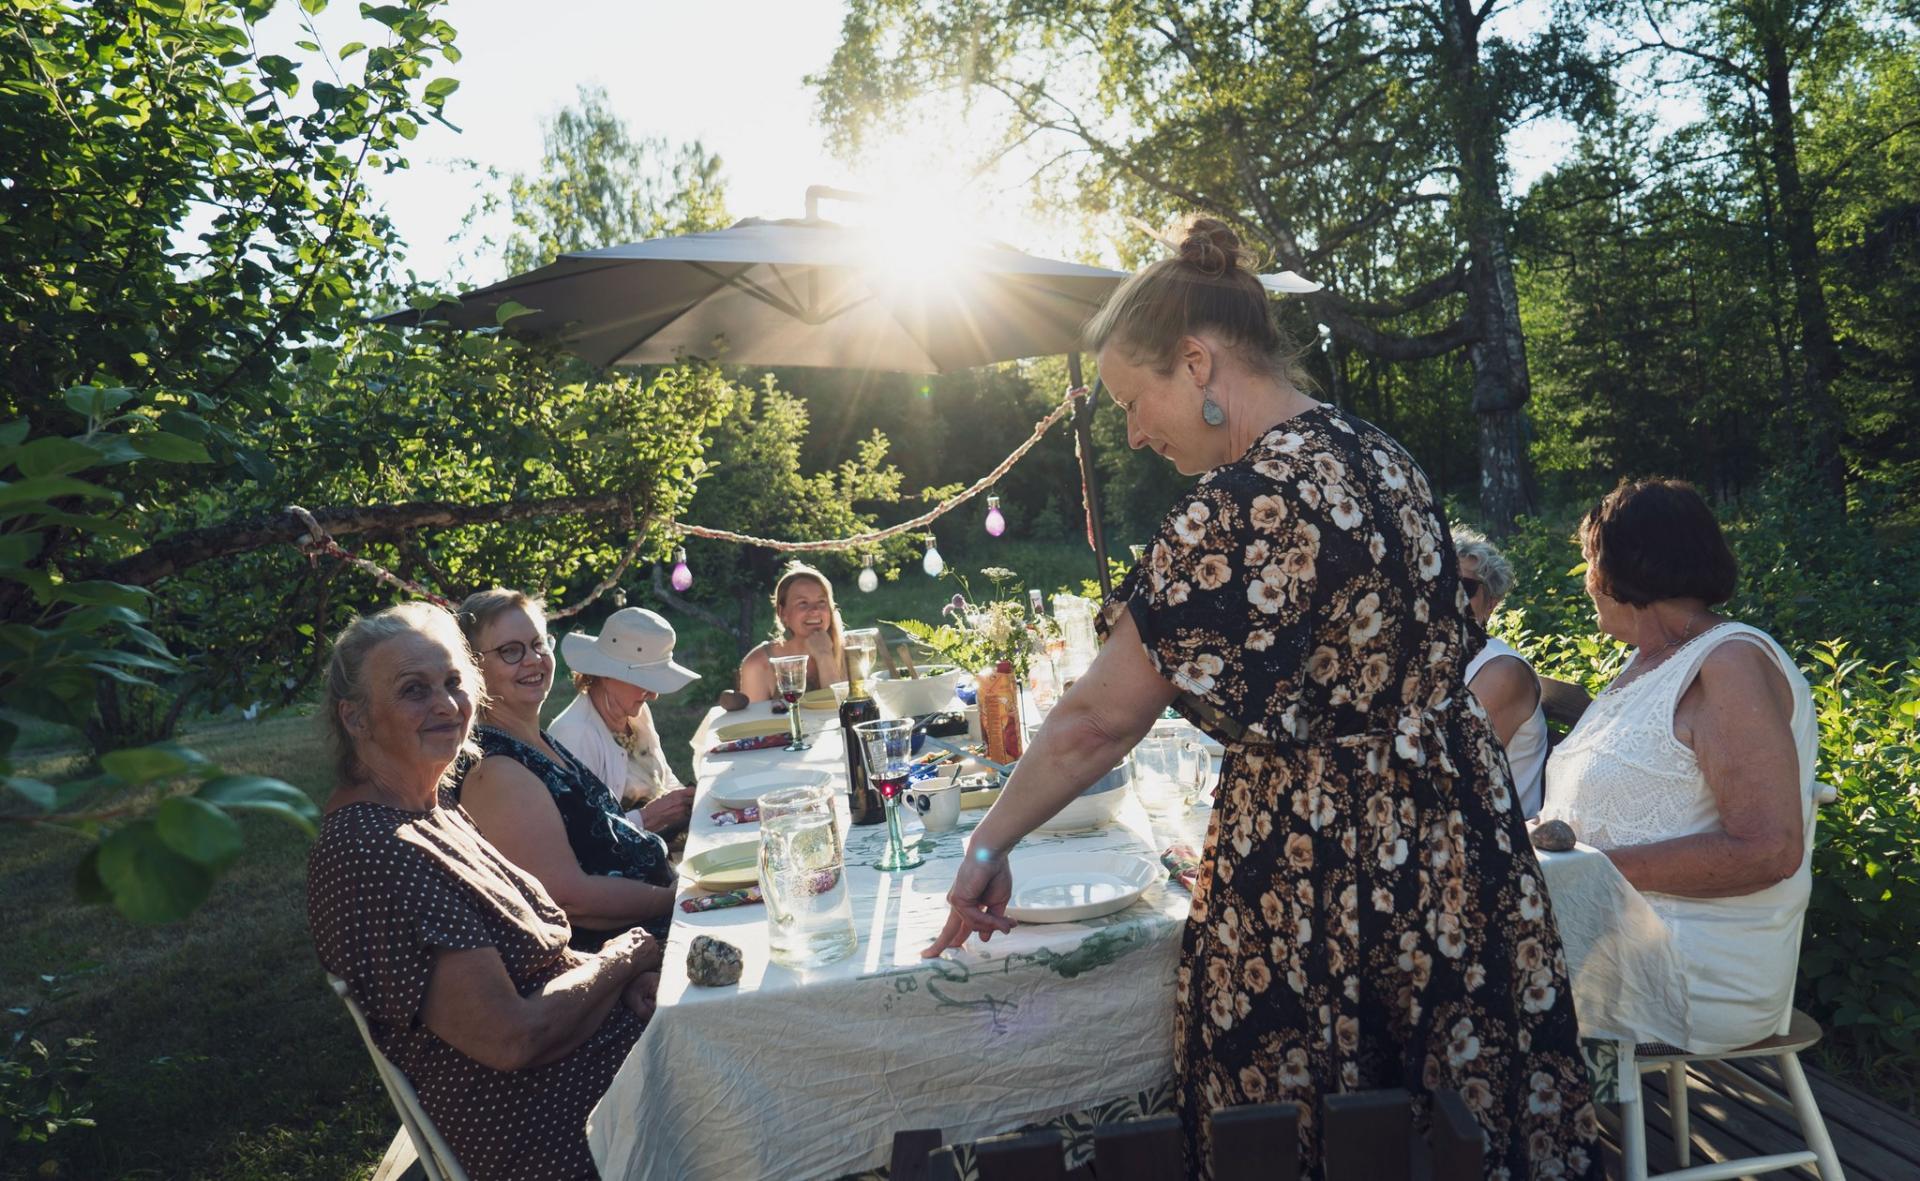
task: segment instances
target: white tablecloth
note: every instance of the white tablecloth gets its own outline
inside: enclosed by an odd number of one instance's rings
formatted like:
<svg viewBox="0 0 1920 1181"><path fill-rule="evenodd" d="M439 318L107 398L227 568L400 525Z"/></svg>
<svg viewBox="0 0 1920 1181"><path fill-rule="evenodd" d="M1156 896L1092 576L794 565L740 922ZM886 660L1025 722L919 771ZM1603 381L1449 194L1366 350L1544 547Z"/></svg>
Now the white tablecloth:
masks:
<svg viewBox="0 0 1920 1181"><path fill-rule="evenodd" d="M1657 1042L1683 1046L1687 1040L1687 992L1683 970L1667 929L1643 896L1628 883L1605 854L1584 844L1568 852L1538 854L1571 975L1576 1011L1583 1036L1626 1043Z"/></svg>
<svg viewBox="0 0 1920 1181"><path fill-rule="evenodd" d="M940 1127L950 1142L973 1139L1147 1089L1170 1077L1172 991L1188 897L1178 886L1162 884L1120 914L1080 924L1032 925L931 961L919 957L946 918L944 898L968 833L985 813L963 811L959 829L933 837L923 866L891 876L869 868L886 840L886 826L847 826L843 745L832 714L802 713L815 745L803 754L771 750L708 757L708 729L718 722L771 717L764 702L739 713L709 715L694 740L698 792L685 855L735 841L757 841L758 826L716 826L708 797L715 777L800 767L834 774L859 946L850 958L804 975L769 962L763 905L674 916L656 1016L587 1123L589 1143L604 1178L635 1181L748 1181L755 1178L828 1178L884 1165L894 1130ZM1565 945L1583 1036L1614 1041L1675 1040L1661 1018L1683 985L1664 927L1603 854L1586 847L1540 858ZM1155 829L1135 801L1114 826L1086 834L1034 834L1020 848L1131 849L1151 857L1176 839L1201 847L1207 810ZM738 986L710 990L690 986L684 969L688 945L702 933L742 948L746 968ZM921 835L917 820L905 821L908 839Z"/></svg>
<svg viewBox="0 0 1920 1181"><path fill-rule="evenodd" d="M849 829L841 795L847 871L860 946L850 958L804 975L768 961L764 905L674 916L656 1016L588 1121L589 1143L604 1178L702 1181L832 1177L885 1164L894 1130L940 1126L950 1141L976 1138L1152 1087L1170 1076L1173 981L1188 897L1177 885L1157 885L1125 912L1081 923L1021 926L1012 933L932 961L919 958L946 918L945 898L967 835L985 812L963 811L960 828L934 838L923 866L894 875L869 868L886 842L885 825ZM809 728L824 725L804 755L772 750L707 757L709 717L694 742L699 783L686 856L730 841L757 841L758 826L715 826L707 796L714 778L794 766L831 771L844 794L844 746L831 715L802 713ZM1206 810L1154 831L1136 801L1115 825L1091 833L1033 835L1020 848L1131 849L1151 858L1176 838L1200 846ZM704 933L742 948L746 971L737 987L692 988L684 971L688 944ZM720 720L771 716L762 704ZM908 839L921 833L917 820L906 821Z"/></svg>

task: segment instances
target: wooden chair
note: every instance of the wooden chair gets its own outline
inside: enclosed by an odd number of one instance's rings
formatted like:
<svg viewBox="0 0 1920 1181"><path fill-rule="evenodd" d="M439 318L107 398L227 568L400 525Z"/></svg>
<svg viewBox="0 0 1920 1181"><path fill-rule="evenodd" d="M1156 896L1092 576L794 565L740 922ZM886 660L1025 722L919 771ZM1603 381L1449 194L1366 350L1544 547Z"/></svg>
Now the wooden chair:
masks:
<svg viewBox="0 0 1920 1181"><path fill-rule="evenodd" d="M419 1163L429 1181L467 1181L467 1176L453 1153L421 1105L416 1092L404 1075L380 1050L372 1035L364 1013L349 993L346 981L328 973L328 982L347 1008L407 1133L414 1144Z"/></svg>
<svg viewBox="0 0 1920 1181"><path fill-rule="evenodd" d="M1624 1181L1719 1181L1813 1164L1822 1181L1845 1181L1842 1166L1797 1055L1816 1044L1824 1034L1817 1021L1795 1008L1776 1035L1723 1053L1695 1054L1666 1045L1640 1045L1621 1057L1619 1085L1623 1094L1641 1085L1640 1074L1649 1069L1666 1071L1672 1138L1675 1146L1677 1171L1649 1176L1647 1171L1644 1097L1621 1106ZM1765 1100L1794 1114L1808 1149L1690 1167L1689 1063L1724 1061L1772 1057L1789 1092L1785 1098L1756 1079L1752 1084ZM1816 806L1836 801L1838 792L1828 784L1816 784Z"/></svg>
<svg viewBox="0 0 1920 1181"><path fill-rule="evenodd" d="M1299 1157L1297 1146L1299 1107L1294 1102L1233 1107L1216 1111L1209 1116L1215 1181L1298 1181Z"/></svg>
<svg viewBox="0 0 1920 1181"><path fill-rule="evenodd" d="M1557 745L1564 732L1553 727L1572 729L1591 703L1591 698L1581 685L1541 675L1537 677L1541 688L1541 707L1549 724L1549 746Z"/></svg>

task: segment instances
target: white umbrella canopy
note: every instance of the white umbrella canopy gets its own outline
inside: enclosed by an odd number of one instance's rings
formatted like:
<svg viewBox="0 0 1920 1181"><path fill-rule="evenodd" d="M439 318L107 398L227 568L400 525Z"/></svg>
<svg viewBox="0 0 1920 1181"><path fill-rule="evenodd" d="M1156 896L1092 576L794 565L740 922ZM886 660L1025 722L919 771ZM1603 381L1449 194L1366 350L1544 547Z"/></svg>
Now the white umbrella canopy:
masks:
<svg viewBox="0 0 1920 1181"><path fill-rule="evenodd" d="M722 231L675 236L560 256L553 264L462 295L457 302L388 316L388 323L442 320L464 328L491 326L508 300L533 310L510 319L509 331L553 339L595 366L630 365L705 359L728 363L945 373L1000 361L1075 351L1085 323L1126 276L1123 272L1039 258L990 241L921 249L916 243L818 219L746 220Z"/></svg>

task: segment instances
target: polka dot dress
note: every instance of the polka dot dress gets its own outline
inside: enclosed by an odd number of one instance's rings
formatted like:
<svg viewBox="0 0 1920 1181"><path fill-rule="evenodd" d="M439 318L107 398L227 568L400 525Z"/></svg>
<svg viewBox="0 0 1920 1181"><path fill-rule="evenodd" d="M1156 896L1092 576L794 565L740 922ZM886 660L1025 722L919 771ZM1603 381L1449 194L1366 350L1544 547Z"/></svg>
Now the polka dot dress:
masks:
<svg viewBox="0 0 1920 1181"><path fill-rule="evenodd" d="M465 813L443 795L442 806L423 814L366 802L345 805L327 816L309 858L308 911L310 931L325 969L346 980L382 1050L411 1081L425 1108L473 1181L597 1177L584 1137L586 1115L604 1092L644 1027L631 1012L617 1005L596 1033L570 1055L549 1065L512 1072L493 1070L461 1053L425 1028L421 1019L429 979L438 951L495 947L523 996L581 961L568 947L569 928L563 913L534 879L510 863L482 838Z"/></svg>

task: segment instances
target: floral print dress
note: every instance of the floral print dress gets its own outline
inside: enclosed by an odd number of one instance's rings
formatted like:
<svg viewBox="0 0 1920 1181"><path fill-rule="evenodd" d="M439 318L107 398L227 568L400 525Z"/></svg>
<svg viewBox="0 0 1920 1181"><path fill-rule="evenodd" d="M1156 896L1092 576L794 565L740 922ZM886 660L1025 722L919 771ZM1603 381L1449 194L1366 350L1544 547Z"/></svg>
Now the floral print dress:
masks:
<svg viewBox="0 0 1920 1181"><path fill-rule="evenodd" d="M1207 473L1171 512L1143 558L1102 609L1103 632L1129 613L1155 667L1181 690L1175 708L1226 746L1226 758L1178 968L1175 1055L1191 1172L1210 1176L1205 1117L1222 1106L1288 1100L1300 1102L1303 1176L1319 1177L1318 1105L1321 1094L1403 1087L1416 1094L1421 1122L1429 1091L1457 1089L1487 1133L1489 1179L1599 1177L1598 1127L1581 1058L1565 960L1499 744L1461 674L1485 638L1467 610L1446 525L1426 479L1399 444L1373 426L1324 405L1276 425L1238 461Z"/></svg>

